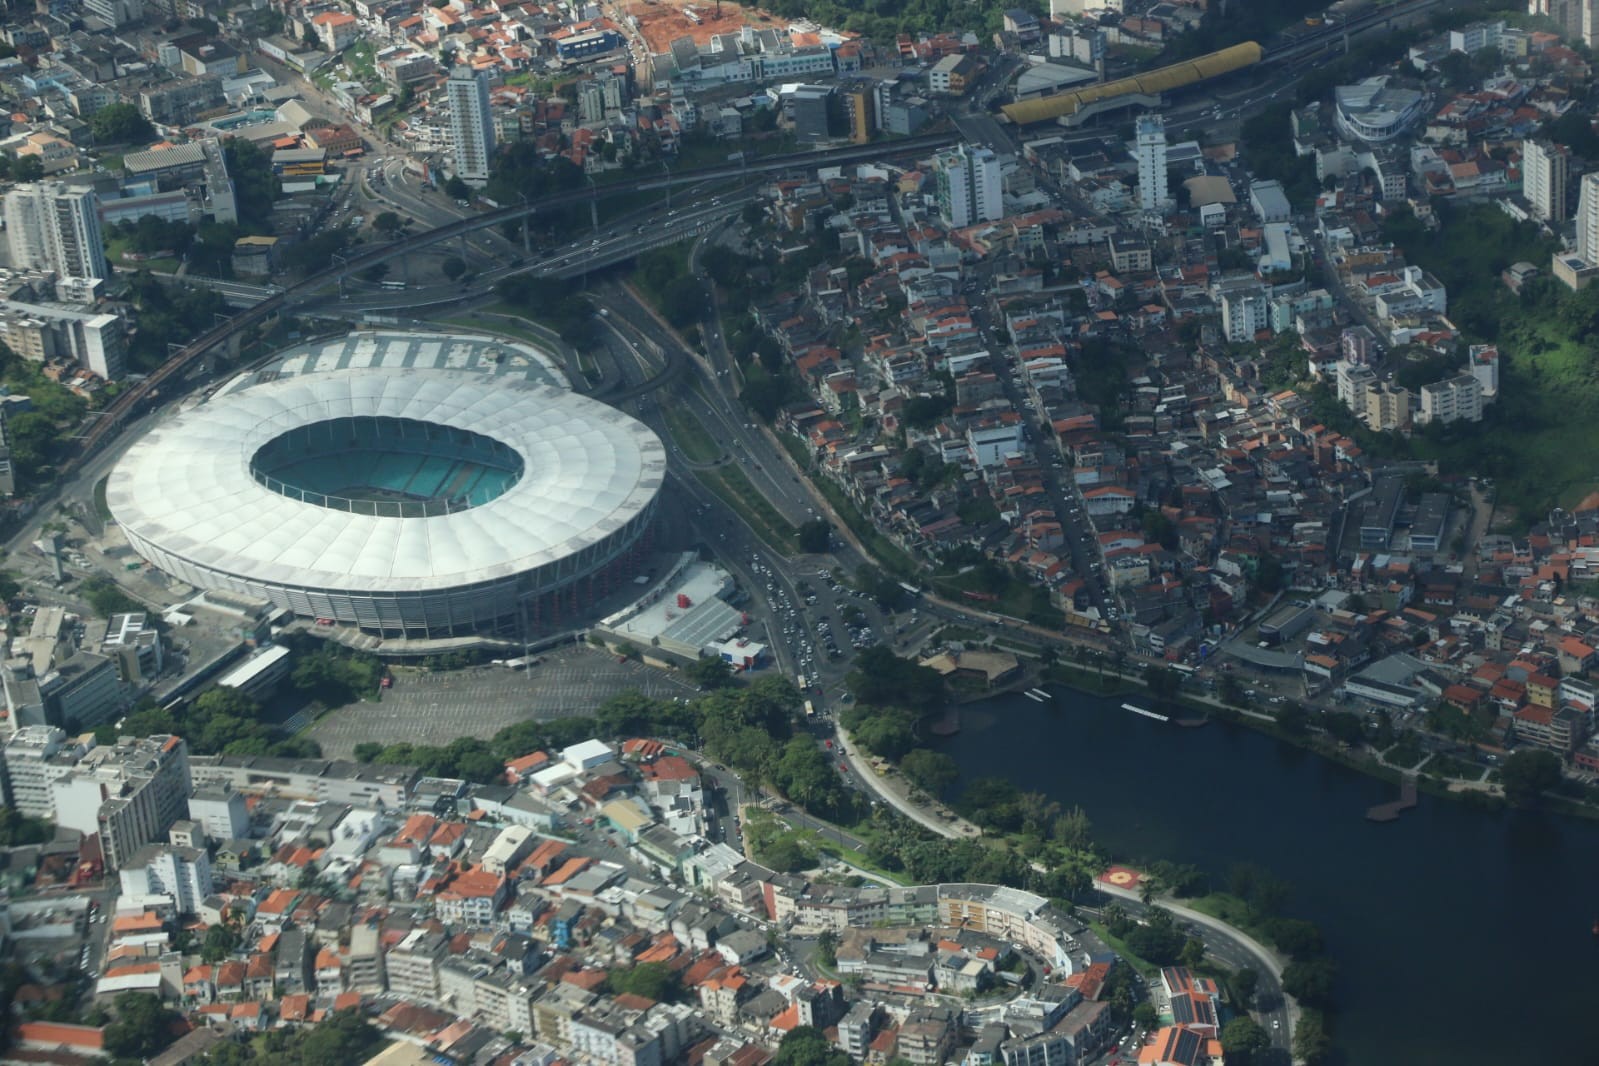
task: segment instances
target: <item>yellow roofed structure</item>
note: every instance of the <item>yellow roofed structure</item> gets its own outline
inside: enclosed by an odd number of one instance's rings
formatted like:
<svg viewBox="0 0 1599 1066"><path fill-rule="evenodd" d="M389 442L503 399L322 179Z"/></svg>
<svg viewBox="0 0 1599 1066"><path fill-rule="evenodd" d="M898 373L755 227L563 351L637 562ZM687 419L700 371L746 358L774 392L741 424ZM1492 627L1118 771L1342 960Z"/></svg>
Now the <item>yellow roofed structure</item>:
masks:
<svg viewBox="0 0 1599 1066"><path fill-rule="evenodd" d="M1072 115L1093 103L1136 94L1157 95L1252 66L1262 60L1263 49L1257 42L1249 41L1193 59L1128 78L1087 86L1044 98L1007 104L1001 109L1009 119L1019 125L1027 125Z"/></svg>

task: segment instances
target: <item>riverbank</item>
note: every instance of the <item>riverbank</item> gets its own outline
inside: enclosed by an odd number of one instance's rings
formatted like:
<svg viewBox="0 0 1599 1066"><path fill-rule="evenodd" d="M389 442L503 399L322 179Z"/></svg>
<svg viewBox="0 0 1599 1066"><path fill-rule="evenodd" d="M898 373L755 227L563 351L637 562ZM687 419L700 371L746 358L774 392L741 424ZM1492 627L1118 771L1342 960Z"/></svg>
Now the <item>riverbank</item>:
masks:
<svg viewBox="0 0 1599 1066"><path fill-rule="evenodd" d="M1307 724L1305 733L1286 729L1274 714L1228 704L1213 697L1180 691L1176 696L1160 699L1158 709L1184 707L1215 722L1247 727L1281 742L1399 788L1407 771L1385 764L1383 751L1364 743L1359 749L1340 742L1324 732L1313 731ZM1148 693L1148 685L1141 676L1104 668L1057 662L1041 671L1044 679L1085 695L1107 698L1132 692ZM1417 788L1422 794L1455 802L1472 809L1492 813L1511 808L1497 782L1440 776L1427 772L1424 762L1415 777ZM1588 821L1599 821L1599 806L1553 792L1544 796L1544 810ZM1115 685L1106 685L1106 679L1114 679Z"/></svg>
<svg viewBox="0 0 1599 1066"><path fill-rule="evenodd" d="M930 798L927 804L916 803L909 794L909 784L897 769L887 774L878 773L871 760L861 752L847 730L838 725L835 732L838 748L854 772L887 803L905 817L939 835L953 839L981 839L984 834L982 829L943 804ZM1150 901L1230 942L1236 951L1255 960L1279 987L1286 959L1245 931L1221 919L1176 902L1171 891L1158 891ZM1102 876L1094 880L1094 889L1109 897L1140 904L1144 903L1137 891L1115 885ZM1302 1016L1301 1008L1293 998L1284 993L1282 997L1286 1020L1283 1039L1286 1046L1292 1047L1292 1036ZM1046 868L1036 862L1029 862L1033 869L1043 872ZM1015 843L1007 838L1002 842L1008 847Z"/></svg>

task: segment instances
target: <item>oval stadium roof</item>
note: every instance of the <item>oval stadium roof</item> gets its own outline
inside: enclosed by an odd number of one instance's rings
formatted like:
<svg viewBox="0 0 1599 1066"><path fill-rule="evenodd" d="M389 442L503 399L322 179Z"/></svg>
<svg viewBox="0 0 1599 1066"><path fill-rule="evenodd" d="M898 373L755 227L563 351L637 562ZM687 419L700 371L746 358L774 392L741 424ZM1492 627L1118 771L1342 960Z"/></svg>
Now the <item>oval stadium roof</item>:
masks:
<svg viewBox="0 0 1599 1066"><path fill-rule="evenodd" d="M199 566L257 581L361 592L427 591L510 577L550 563L604 540L651 504L665 477L665 451L653 431L622 412L562 389L483 374L437 370L353 369L266 382L220 396L161 423L129 449L110 476L106 500L113 514L131 533ZM288 498L256 482L249 467L260 446L295 427L351 415L411 419L461 428L501 441L521 456L525 472L501 496L466 510L427 518L354 514Z"/></svg>

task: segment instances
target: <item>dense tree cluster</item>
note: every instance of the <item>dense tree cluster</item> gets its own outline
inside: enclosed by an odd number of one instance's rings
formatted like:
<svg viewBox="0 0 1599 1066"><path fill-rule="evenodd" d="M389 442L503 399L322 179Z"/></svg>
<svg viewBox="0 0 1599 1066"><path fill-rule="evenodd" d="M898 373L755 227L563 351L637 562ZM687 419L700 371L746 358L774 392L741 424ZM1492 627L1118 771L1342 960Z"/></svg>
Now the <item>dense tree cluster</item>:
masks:
<svg viewBox="0 0 1599 1066"><path fill-rule="evenodd" d="M835 1047L818 1028L810 1026L799 1026L789 1031L784 1037L774 1058L774 1066L852 1066L853 1061L848 1054Z"/></svg>
<svg viewBox="0 0 1599 1066"><path fill-rule="evenodd" d="M145 1060L166 1048L181 1032L181 1019L177 1013L165 1007L158 996L145 993L126 992L117 996L114 1003L115 1020L105 1027L103 1038L105 1052L114 1059Z"/></svg>
<svg viewBox="0 0 1599 1066"><path fill-rule="evenodd" d="M146 271L140 271L131 280L131 298L138 311L138 327L129 342L130 361L135 369L148 372L165 362L171 354L168 342L190 339L215 325L217 316L229 311L224 297L215 290L196 286L165 286Z"/></svg>
<svg viewBox="0 0 1599 1066"><path fill-rule="evenodd" d="M116 103L101 108L89 115L89 125L97 144L102 145L122 143L144 142L153 139L155 132L153 126L140 112L136 106L126 103Z"/></svg>
<svg viewBox="0 0 1599 1066"><path fill-rule="evenodd" d="M227 1041L217 1044L199 1060L199 1066L344 1066L369 1060L386 1042L382 1033L364 1020L357 1011L347 1010L333 1014L315 1026L303 1029L272 1029L247 1042Z"/></svg>
<svg viewBox="0 0 1599 1066"><path fill-rule="evenodd" d="M795 735L795 723L803 702L792 684L779 677L766 677L746 686L721 687L687 703L649 698L637 692L624 693L603 703L592 718L564 718L543 722L523 722L502 730L489 741L461 737L447 746L357 744L356 758L377 763L417 765L429 774L492 783L502 775L504 762L532 751L558 749L589 737L622 738L634 736L665 737L700 749L716 761L736 770L750 786L768 785L818 813L848 821L857 816L855 794L843 787L824 752L811 739Z"/></svg>
<svg viewBox="0 0 1599 1066"><path fill-rule="evenodd" d="M848 687L858 701L868 704L905 707L920 714L930 711L942 705L945 696L943 679L938 673L911 660L897 656L887 646L877 645L866 649L857 657L846 680Z"/></svg>
<svg viewBox="0 0 1599 1066"><path fill-rule="evenodd" d="M1537 749L1521 749L1511 753L1506 759L1501 770L1501 781L1508 801L1516 807L1533 807L1540 804L1543 794L1561 782L1561 766L1559 758L1551 752Z"/></svg>
<svg viewBox="0 0 1599 1066"><path fill-rule="evenodd" d="M308 639L295 647L295 665L290 679L298 691L328 707L341 706L376 694L385 671L382 662L375 656Z"/></svg>
<svg viewBox="0 0 1599 1066"><path fill-rule="evenodd" d="M1102 919L1109 933L1124 942L1135 955L1158 966L1189 964L1196 960L1184 958L1190 939L1178 926L1170 912L1160 907L1149 907L1143 921L1133 919L1119 904L1111 904L1102 911Z"/></svg>
<svg viewBox="0 0 1599 1066"><path fill-rule="evenodd" d="M249 232L270 233L270 217L274 203L281 194L281 183L272 168L270 152L262 149L249 140L233 137L223 141L224 158L234 189L236 210L240 224Z"/></svg>
<svg viewBox="0 0 1599 1066"><path fill-rule="evenodd" d="M109 577L102 575L98 575L85 579L78 591L100 617L109 617L113 614L135 612L144 610L144 605L127 593Z"/></svg>
<svg viewBox="0 0 1599 1066"><path fill-rule="evenodd" d="M45 820L24 815L12 807L0 807L0 847L8 847L43 843L52 839L54 832L52 824Z"/></svg>
<svg viewBox="0 0 1599 1066"><path fill-rule="evenodd" d="M275 738L272 727L261 720L261 706L257 701L233 689L214 686L175 712L148 703L127 716L120 728L108 726L96 731L109 740L118 734L139 736L171 733L184 737L192 754L262 755L285 757L317 757L321 752L315 742L303 737Z"/></svg>

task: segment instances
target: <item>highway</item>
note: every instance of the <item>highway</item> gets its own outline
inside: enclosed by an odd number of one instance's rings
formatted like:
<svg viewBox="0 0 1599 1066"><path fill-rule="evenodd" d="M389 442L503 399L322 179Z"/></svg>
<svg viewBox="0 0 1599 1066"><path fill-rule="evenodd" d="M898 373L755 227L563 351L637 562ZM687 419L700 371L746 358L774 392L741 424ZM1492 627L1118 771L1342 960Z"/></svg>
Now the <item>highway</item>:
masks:
<svg viewBox="0 0 1599 1066"><path fill-rule="evenodd" d="M584 202L594 197L715 180L741 179L746 175L920 153L954 142L958 134L944 133L911 138L888 145L851 145L759 159L755 162L696 169L658 177L639 178L589 189L571 191L457 220L361 253L310 276L198 335L148 377L118 396L85 435L80 453L63 468L63 475L118 434L128 418L189 372L196 359L248 328L308 299L317 299L323 290L347 276L449 240L487 230L550 208Z"/></svg>

